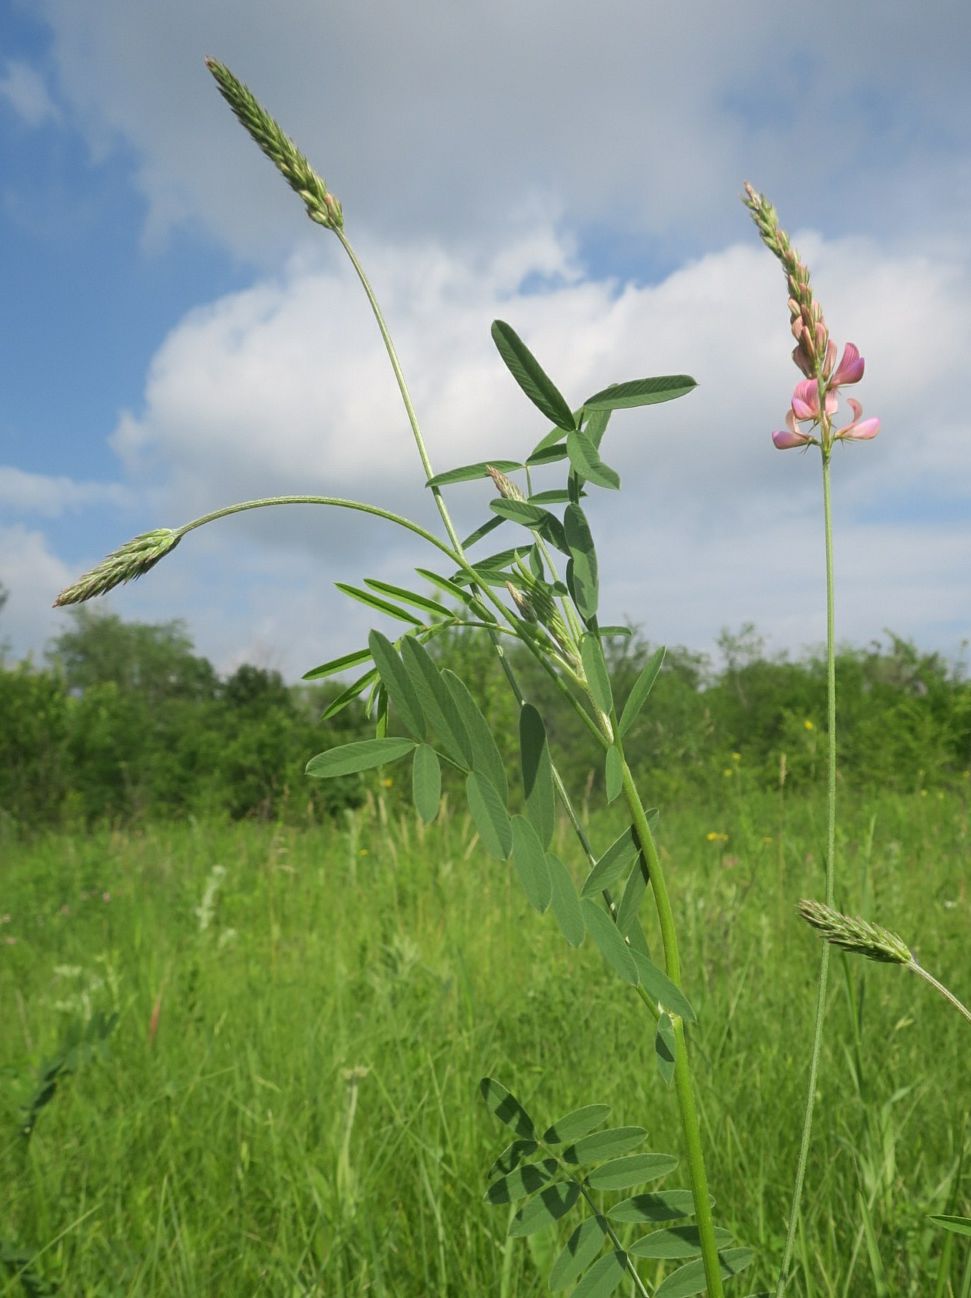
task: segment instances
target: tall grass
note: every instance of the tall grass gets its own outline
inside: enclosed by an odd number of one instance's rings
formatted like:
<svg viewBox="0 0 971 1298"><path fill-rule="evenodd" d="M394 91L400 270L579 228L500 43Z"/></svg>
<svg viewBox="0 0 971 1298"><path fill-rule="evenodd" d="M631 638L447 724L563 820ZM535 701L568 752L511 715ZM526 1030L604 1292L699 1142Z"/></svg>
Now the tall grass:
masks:
<svg viewBox="0 0 971 1298"><path fill-rule="evenodd" d="M499 1294L512 1298L543 1293L553 1239L505 1240L503 1215L481 1198L497 1135L475 1092L480 1075L497 1075L549 1120L595 1094L612 1104L616 1123L646 1121L659 1143L677 1126L673 1092L639 1090L650 1063L631 1053L628 1021L609 996L578 1003L574 979L608 977L589 942L579 969L549 920L530 913L517 880L478 850L467 817L456 813L426 831L396 816L380 798L335 827L313 830L197 824L5 844L0 933L0 1230L7 1266L0 1293L87 1295L395 1295ZM817 942L793 909L819 877L826 813L813 801L782 802L743 791L726 811L674 810L661 821L661 847L678 865L684 941L696 983L687 989L699 1010L698 1073L722 1221L760 1249L748 1289L768 1287L778 1264L796 1146ZM836 955L832 1012L801 1242L805 1298L967 1298L971 1288L964 1241L949 1241L926 1221L927 1212L967 1211L971 1197L965 1025L915 982ZM968 990L967 802L956 796L883 797L843 822L844 904L919 938L921 953ZM90 1023L97 1013L120 1015L104 1047L63 1073L26 1139L23 1118L69 1027ZM575 850L564 832L558 847L568 861Z"/></svg>

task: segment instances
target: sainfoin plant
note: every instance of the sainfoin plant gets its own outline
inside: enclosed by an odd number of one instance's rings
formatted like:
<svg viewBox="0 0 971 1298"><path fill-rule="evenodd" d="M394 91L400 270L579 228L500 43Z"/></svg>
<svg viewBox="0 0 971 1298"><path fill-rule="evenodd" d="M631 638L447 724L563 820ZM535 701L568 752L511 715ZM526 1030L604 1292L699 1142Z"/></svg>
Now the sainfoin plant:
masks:
<svg viewBox="0 0 971 1298"><path fill-rule="evenodd" d="M158 528L127 542L58 597L57 605L78 603L145 574L195 528L241 511L285 504L313 504L365 513L420 537L434 551L417 590L370 578L344 592L407 628L395 641L374 629L365 645L306 672L308 681L361 670L328 706L324 718L363 698L375 737L327 750L308 761L308 776L327 779L409 760L415 813L428 824L440 811L443 767L461 781L483 850L512 866L534 911L550 916L571 948L589 942L599 950L608 973L639 1002L654 1048L658 1085L674 1087L681 1127L669 1139L677 1152L646 1150L643 1126L608 1126L609 1110L594 1097L577 1096L579 1107L548 1122L536 1119L501 1081L485 1077L478 1088L487 1108L508 1130L507 1142L484 1178L487 1203L512 1206L509 1235L527 1236L562 1222L563 1245L550 1266L549 1288L584 1298L604 1298L615 1290L659 1298L718 1297L757 1254L714 1219L689 1038L696 1016L679 945L675 867L670 872L654 841L655 812L646 807L625 752L625 738L648 701L664 662L663 648L650 657L625 697L616 697L603 641L626 631L601 622L597 552L583 501L591 492L619 490L619 476L601 456L605 433L614 414L687 396L696 382L684 373L612 383L577 402L566 398L510 324L495 320L491 337L510 376L552 427L526 454L434 471L386 321L345 228L343 207L301 152L230 69L210 58L208 67L237 118L303 201L309 217L340 241L366 294L392 366L422 469L439 515L441 533L372 503L315 494L262 498L226 506L174 529ZM776 1294L786 1293L804 1182L826 1001L830 944L918 972L967 1016L957 998L927 973L895 933L836 911L836 698L830 464L835 443L871 440L880 425L849 397L850 419L836 420L843 389L862 380L865 362L852 342L839 355L799 259L767 200L747 185L744 198L765 243L784 265L799 378L775 445L780 449L819 447L822 461L827 594L829 725L825 903L803 902L800 914L824 935L804 1129ZM533 658L600 747L605 801L622 807L625 827L612 843L595 845L558 771L542 715L525 694L504 646L515 641ZM435 650L446 631L488 637L519 707L519 773L512 786L488 719L467 686ZM495 487L489 516L465 538L457 532L444 496L456 484L479 480ZM553 853L554 830L561 810L572 826L580 868ZM483 542L501 527L514 529L507 547L482 556ZM560 486L541 488L537 479L548 468L563 474ZM653 954L645 929L657 934Z"/></svg>

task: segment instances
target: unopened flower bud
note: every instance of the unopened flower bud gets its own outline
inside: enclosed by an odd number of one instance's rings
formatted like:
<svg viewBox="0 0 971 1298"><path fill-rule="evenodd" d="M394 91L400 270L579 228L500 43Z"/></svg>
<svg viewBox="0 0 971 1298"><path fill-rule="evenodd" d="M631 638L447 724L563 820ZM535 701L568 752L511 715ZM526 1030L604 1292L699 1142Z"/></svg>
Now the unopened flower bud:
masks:
<svg viewBox="0 0 971 1298"><path fill-rule="evenodd" d="M504 499L518 501L525 501L525 495L518 486L499 470L490 465L487 468L487 472L499 493Z"/></svg>

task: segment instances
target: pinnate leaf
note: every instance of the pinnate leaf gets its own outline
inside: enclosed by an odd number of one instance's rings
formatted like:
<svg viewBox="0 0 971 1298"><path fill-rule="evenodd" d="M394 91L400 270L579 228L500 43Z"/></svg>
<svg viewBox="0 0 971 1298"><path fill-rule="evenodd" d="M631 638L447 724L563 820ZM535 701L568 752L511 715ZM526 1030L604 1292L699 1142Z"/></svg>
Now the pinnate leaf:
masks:
<svg viewBox="0 0 971 1298"><path fill-rule="evenodd" d="M540 1163L526 1163L492 1183L484 1196L492 1203L497 1204L514 1202L527 1196L550 1182L557 1167L556 1159L547 1159Z"/></svg>
<svg viewBox="0 0 971 1298"><path fill-rule="evenodd" d="M624 760L621 752L615 743L606 750L605 757L605 794L607 802L611 803L619 797L623 788Z"/></svg>
<svg viewBox="0 0 971 1298"><path fill-rule="evenodd" d="M336 587L353 599L377 611L417 627L423 626L421 620L406 610L387 600L379 597L373 593L338 581Z"/></svg>
<svg viewBox="0 0 971 1298"><path fill-rule="evenodd" d="M403 725L417 740L423 740L425 731L425 720L419 698L399 655L390 641L380 632L373 630L368 637L369 649L389 697Z"/></svg>
<svg viewBox="0 0 971 1298"><path fill-rule="evenodd" d="M592 535L585 515L579 505L572 503L566 507L564 514L564 533L570 556L567 574L567 584L575 604L582 618L588 623L596 617L599 595L597 560Z"/></svg>

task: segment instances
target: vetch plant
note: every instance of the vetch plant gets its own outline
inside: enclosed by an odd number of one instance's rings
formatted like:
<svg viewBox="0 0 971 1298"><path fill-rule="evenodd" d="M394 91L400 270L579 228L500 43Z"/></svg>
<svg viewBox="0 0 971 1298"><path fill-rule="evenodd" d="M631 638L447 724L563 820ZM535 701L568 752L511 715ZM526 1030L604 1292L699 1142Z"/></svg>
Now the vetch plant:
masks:
<svg viewBox="0 0 971 1298"><path fill-rule="evenodd" d="M483 849L502 863L510 860L533 909L552 918L569 946L595 945L610 975L630 989L648 1013L659 1083L673 1086L680 1120L680 1153L646 1152L641 1127L605 1127L607 1106L589 1103L542 1128L503 1084L486 1077L479 1086L486 1105L514 1136L488 1172L485 1198L494 1205L516 1204L509 1235L525 1237L573 1214L581 1217L552 1266L550 1286L582 1298L604 1298L618 1288L658 1298L723 1297L724 1284L754 1259L714 1222L687 1031L697 1017L685 988L672 888L654 837L655 812L646 807L634 779L624 742L663 669L664 649L649 658L625 698L617 698L603 643L630 630L601 623L598 558L584 502L592 491L618 491L621 479L601 454L613 413L684 397L696 383L682 373L609 384L576 404L569 402L510 324L496 320L491 333L500 359L529 402L551 427L528 452L434 472L405 378L376 295L347 236L342 205L300 151L229 68L210 58L208 68L237 118L303 201L309 218L339 239L359 279L386 347L423 473L439 514L441 534L372 503L316 494L261 498L223 507L175 529L155 529L125 544L59 596L57 604L78 603L146 573L196 527L245 510L288 504L313 504L367 513L421 537L434 551L435 566L418 567L419 590L371 578L339 589L405 629L393 640L375 628L365 645L306 672L309 681L360 668L360 674L327 706L325 720L362 697L375 737L329 749L309 761L308 775L328 779L408 760L414 805L422 822L432 823L440 810L443 768L459 777ZM786 267L797 364L802 372L777 447L820 446L824 468L830 664L830 806L826 898L832 905L835 819L835 725L829 460L835 442L871 438L879 426L850 398L851 421L834 428L841 388L860 381L864 363L851 343L838 361L808 278L769 205L749 187L746 197L763 237ZM601 753L605 799L623 808L625 826L612 843L595 846L557 770L542 716L523 691L506 647L521 644L577 715ZM451 630L489 637L519 708L519 789L513 788L488 720L463 680L428 649ZM444 494L467 481L493 485L489 514L469 536L459 537ZM578 888L572 868L552 850L558 803L572 825L585 876ZM825 986L825 955L804 1144L780 1290L784 1287L805 1164ZM501 528L507 529L507 547L481 556L482 542ZM661 944L653 959L643 924L651 910ZM683 1164L685 1186L656 1186ZM553 488L538 480L551 467L563 474ZM603 1197L633 1191L617 1203Z"/></svg>

